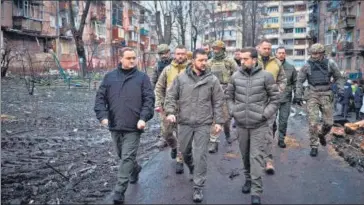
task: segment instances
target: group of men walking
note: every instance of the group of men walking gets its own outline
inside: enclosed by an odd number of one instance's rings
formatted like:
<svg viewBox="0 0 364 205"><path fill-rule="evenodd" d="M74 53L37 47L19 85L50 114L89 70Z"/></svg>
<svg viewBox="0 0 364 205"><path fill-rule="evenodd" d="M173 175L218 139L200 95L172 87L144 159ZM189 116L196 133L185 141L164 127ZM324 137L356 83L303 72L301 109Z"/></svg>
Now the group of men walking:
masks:
<svg viewBox="0 0 364 205"><path fill-rule="evenodd" d="M140 137L146 122L152 118L155 111L159 113L161 122L160 147L169 146L171 150L171 158L176 160L176 174L184 173L184 164L186 164L193 181L193 202L203 201L203 188L206 180L207 166L207 154L218 152L220 134L223 130L227 143L231 144L233 140L230 133L231 119L233 119L244 167L245 182L242 188L242 193L251 193L251 204L260 204L260 197L263 191L262 177L264 168L269 175L274 173L272 145L275 134L278 129L278 146L282 148L286 148L285 139L293 92L294 96L293 102L301 106L306 99L309 115L309 126L311 145L311 156L317 156L318 140L324 147L326 143L325 137L332 125L332 95L330 84L331 76L335 79L341 96L343 88L343 79L335 62L324 57L324 50L322 44L314 44L311 48L311 58L298 74L293 66L285 60L285 47L279 47L273 57L269 40L263 39L256 48L237 49L232 60L226 54L225 44L221 41L215 41L210 49L210 44L204 44L202 48L193 51L191 60L187 59L187 50L183 45L175 47L173 60L168 45L163 44L158 46L159 61L155 67L151 82L147 75L139 71L135 66L135 52L129 48L124 48L121 53L121 62L119 67L106 75L96 95L95 112L101 123L108 126L112 134L120 162L117 185L115 189L114 203L123 203L128 182L133 183L137 182L141 168L136 162L136 153ZM307 95L303 95L303 83L307 78L309 87ZM318 117L320 110L323 114L323 124ZM278 128L276 123L278 117Z"/></svg>

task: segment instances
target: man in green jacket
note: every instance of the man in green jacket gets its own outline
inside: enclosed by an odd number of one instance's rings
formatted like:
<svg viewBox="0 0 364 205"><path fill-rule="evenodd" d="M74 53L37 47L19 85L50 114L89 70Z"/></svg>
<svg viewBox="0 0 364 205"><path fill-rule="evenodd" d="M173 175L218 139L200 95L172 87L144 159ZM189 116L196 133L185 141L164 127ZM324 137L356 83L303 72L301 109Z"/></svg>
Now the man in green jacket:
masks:
<svg viewBox="0 0 364 205"><path fill-rule="evenodd" d="M205 183L207 170L207 157L210 129L211 126L214 122L214 133L220 133L224 121L222 106L224 102L224 95L218 79L208 70L206 70L206 66L208 57L207 53L201 49L196 49L193 54L192 64L187 67L185 71L176 77L171 87L167 92L165 104L165 111L167 115L167 120L172 123L176 123L176 114L178 117L177 126L179 148L182 153L184 161L193 175L194 188L193 197L193 202L201 202L203 199L202 189Z"/></svg>
<svg viewBox="0 0 364 205"><path fill-rule="evenodd" d="M294 66L287 62L286 59L286 51L284 47L279 47L276 51L276 55L277 59L281 61L284 71L286 76L287 82L284 93L282 94L279 108L278 121L279 123L278 132L279 135L278 146L285 149L286 145L284 141L286 135L287 127L288 120L290 113L292 98L292 91L294 92L296 90L297 72ZM277 125L274 125L275 130L273 130L274 135L276 130ZM276 120L274 123L276 124Z"/></svg>

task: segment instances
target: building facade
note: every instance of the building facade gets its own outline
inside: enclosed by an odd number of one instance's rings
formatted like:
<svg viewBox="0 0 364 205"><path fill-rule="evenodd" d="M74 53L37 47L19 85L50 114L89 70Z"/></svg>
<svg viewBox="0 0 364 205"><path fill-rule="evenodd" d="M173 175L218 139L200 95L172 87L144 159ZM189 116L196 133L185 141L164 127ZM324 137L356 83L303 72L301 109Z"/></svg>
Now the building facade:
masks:
<svg viewBox="0 0 364 205"><path fill-rule="evenodd" d="M307 38L308 31L308 27L307 22L309 13L306 1L272 1L264 3L264 9L262 14L264 19L263 32L263 37L269 39L272 43L272 52L274 53L276 49L280 46L284 46L286 48L287 58L292 63L295 65L296 69L300 69L304 65L305 61L308 57L308 52L309 42Z"/></svg>

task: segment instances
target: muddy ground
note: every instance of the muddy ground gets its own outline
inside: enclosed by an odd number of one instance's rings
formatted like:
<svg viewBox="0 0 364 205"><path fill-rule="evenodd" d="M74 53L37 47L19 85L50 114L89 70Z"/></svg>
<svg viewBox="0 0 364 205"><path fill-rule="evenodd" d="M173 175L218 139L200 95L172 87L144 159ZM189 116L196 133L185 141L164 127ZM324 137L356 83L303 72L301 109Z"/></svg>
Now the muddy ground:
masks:
<svg viewBox="0 0 364 205"><path fill-rule="evenodd" d="M1 165L1 200L3 204L16 204L23 203L40 204L63 203L67 204L76 203L92 203L100 200L113 189L116 178L117 167L115 154L111 142L111 138L108 130L100 126L93 111L95 90L73 88L69 90L67 86L36 87L34 96L29 96L22 80L5 78L1 83L1 112L2 116L1 129L1 154L2 158ZM148 127L142 137L137 160L142 164L147 162L158 150L154 145L160 128L156 125L157 117L148 122Z"/></svg>

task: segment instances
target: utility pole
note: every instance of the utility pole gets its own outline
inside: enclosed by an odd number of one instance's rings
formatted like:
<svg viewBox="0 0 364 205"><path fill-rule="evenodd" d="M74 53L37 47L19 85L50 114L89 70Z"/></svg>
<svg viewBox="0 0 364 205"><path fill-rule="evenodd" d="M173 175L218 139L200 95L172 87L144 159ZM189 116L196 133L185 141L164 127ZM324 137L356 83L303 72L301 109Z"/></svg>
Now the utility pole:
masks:
<svg viewBox="0 0 364 205"><path fill-rule="evenodd" d="M56 53L58 60L60 57L60 32L59 15L60 10L59 7L59 1L56 1L56 37L57 35L56 42Z"/></svg>

